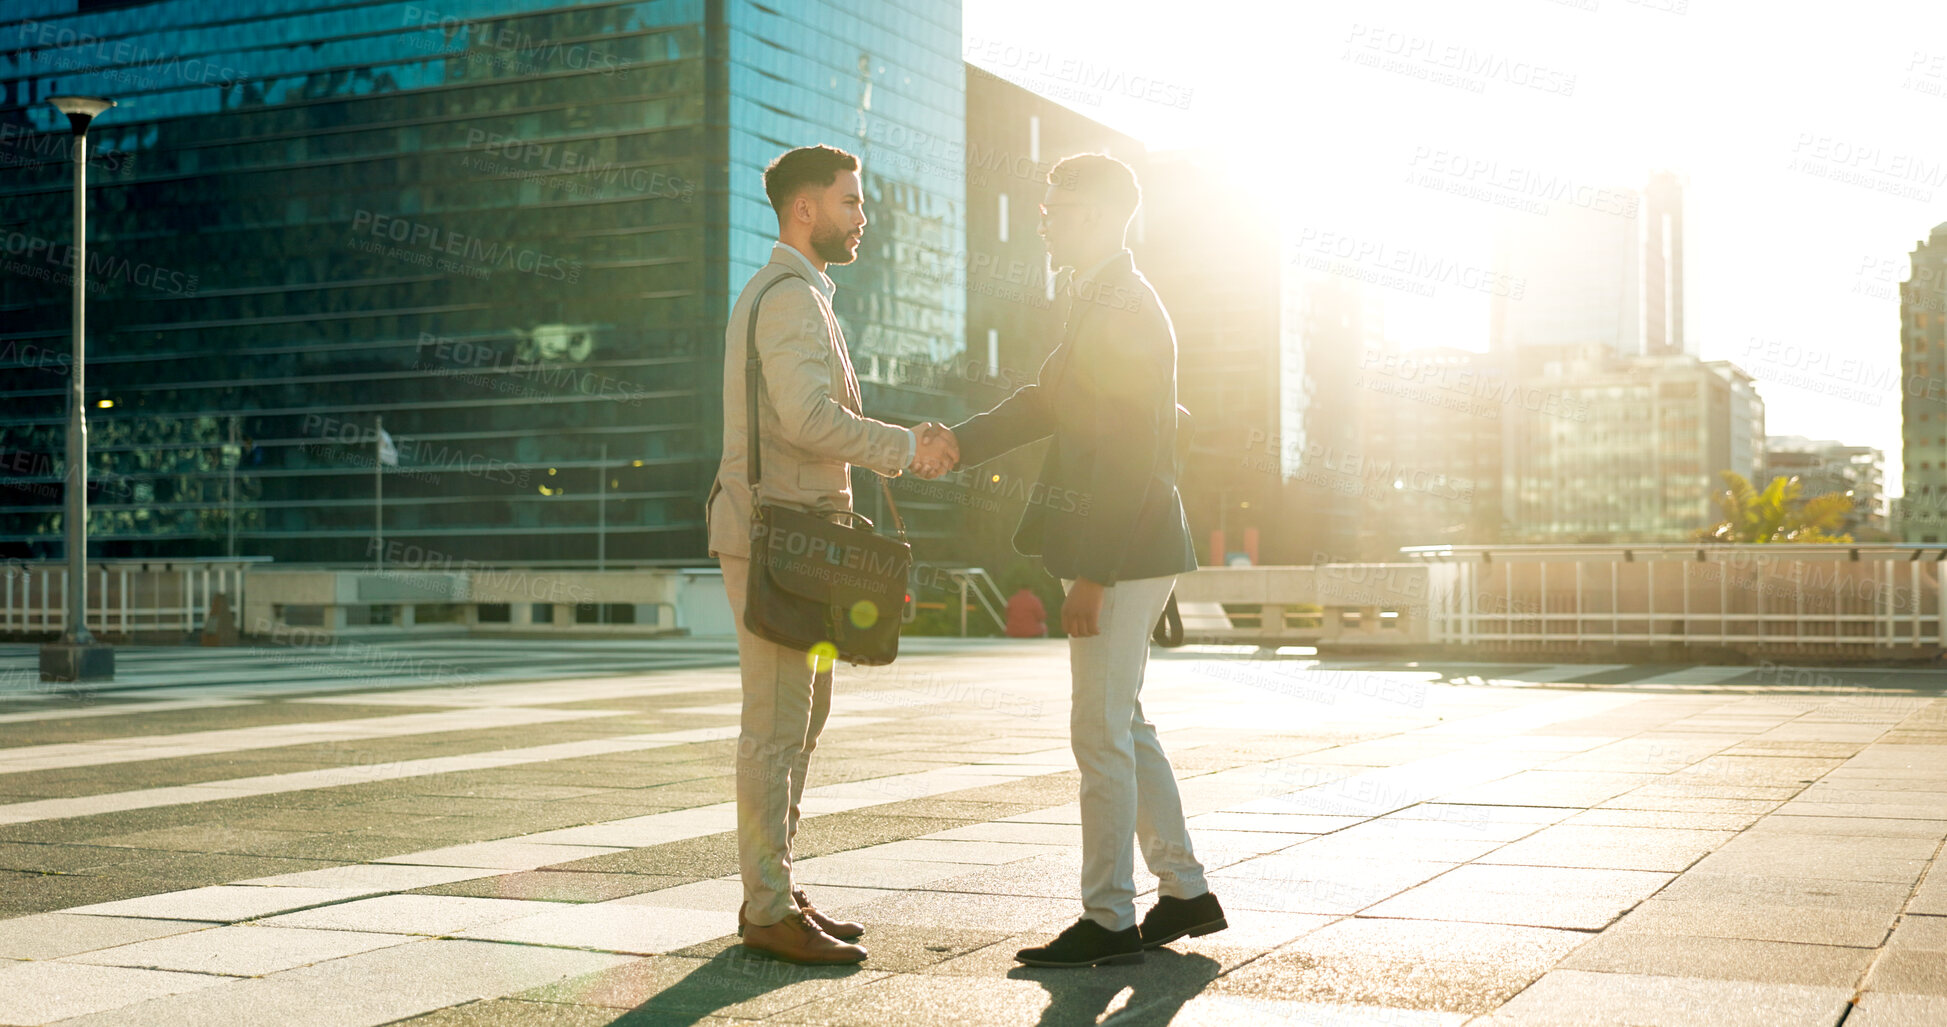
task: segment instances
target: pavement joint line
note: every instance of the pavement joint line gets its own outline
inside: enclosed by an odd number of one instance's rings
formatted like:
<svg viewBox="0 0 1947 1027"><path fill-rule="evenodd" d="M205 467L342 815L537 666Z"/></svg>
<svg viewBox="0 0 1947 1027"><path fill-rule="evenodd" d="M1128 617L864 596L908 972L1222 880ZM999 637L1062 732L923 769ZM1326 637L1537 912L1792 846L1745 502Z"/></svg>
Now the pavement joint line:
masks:
<svg viewBox="0 0 1947 1027"><path fill-rule="evenodd" d="M65 798L42 799L0 806L0 826L218 800L241 798L464 771L488 769L736 738L736 727L720 727L554 743L519 749L505 749L367 765L327 768ZM878 722L873 718L858 718L847 721L834 716L839 726Z"/></svg>
<svg viewBox="0 0 1947 1027"><path fill-rule="evenodd" d="M1829 704L1815 703L1805 710L1794 710L1781 718L1768 718L1764 722L1729 728L1716 729L1706 726L1699 726L1691 729L1697 732L1706 734L1717 733L1740 736L1741 740L1727 743L1725 747L1735 747L1749 741L1754 737L1776 729L1779 725L1786 724L1801 718L1811 717L1813 723L1818 723L1818 709ZM1804 790L1813 786L1813 784L1836 772L1842 767L1849 765L1862 758L1867 751L1884 751L1872 749L1875 745L1881 745L1877 739L1884 738L1887 732L1894 729L1893 725L1876 723L1869 726L1879 728L1874 733L1872 740L1865 740L1858 743L1858 748L1853 756L1841 759L1838 765L1829 768L1822 774L1803 784L1795 794L1802 794ZM1530 769L1546 769L1553 762L1559 762L1575 758L1578 752L1534 748L1521 750L1521 754L1526 758L1535 761L1535 765ZM1320 917L1321 925L1310 930L1316 930L1328 926L1345 922L1349 920L1419 920L1423 922L1438 923L1443 922L1438 918L1392 917L1372 917L1357 913L1352 914L1326 915ZM1708 710L1692 710L1675 714L1677 720L1694 717L1703 721L1715 716L1733 716L1732 710L1739 705L1734 702L1714 706ZM610 950L577 945L553 944L541 942L507 941L500 944L521 944L524 948L543 949L571 950L584 953L602 953ZM1686 753L1687 760L1679 765L1673 765L1670 770L1662 771L1664 775L1676 773L1687 767L1693 767L1723 752L1723 747L1719 747L1710 752L1698 751L1693 757ZM1248 957L1241 962L1224 971L1225 974L1232 973L1245 966L1252 965L1292 943L1287 942L1269 948ZM1246 763L1187 778L1186 781L1199 780L1219 775L1232 774L1243 775L1248 773L1253 765ZM1628 735L1611 735L1601 744L1606 745L1660 730L1670 730L1670 724L1674 722L1666 719L1662 727L1648 727ZM1523 806L1538 806L1553 810L1574 810L1586 808L1597 808L1596 804L1581 806L1572 804L1558 805L1524 802ZM1760 816L1752 825L1735 833L1739 837L1767 817L1788 815L1775 804L1770 811ZM1534 982L1548 977L1548 971L1542 971L1537 976L1530 978L1517 989L1513 993L1520 994L1529 990ZM1375 739L1383 741L1389 740L1394 741L1411 736L1413 731L1400 731ZM1588 928L1555 928L1560 930L1589 935L1600 933L1600 929ZM1047 774L1059 773L1061 771L1047 770L1041 771L1040 774L1026 772L1026 768L1017 768L1024 772L1019 774L1019 780ZM1486 747L1492 744L1487 738L1469 739L1469 747ZM1487 809L1494 809L1500 804L1490 803L1449 803L1446 805L1459 805L1476 806ZM1281 853L1288 854L1301 849L1305 843L1301 842L1281 850L1263 855L1271 855ZM491 872L481 874L480 877L495 877L519 873L518 869L496 873ZM652 814L651 817L688 813L708 808L706 807L697 807L690 810L671 811L671 814ZM458 939L455 934L436 935L426 940L438 940L442 943L447 943L443 939ZM969 767L982 768L983 764L960 764L950 768L939 768L951 771ZM1557 821L1533 824L1535 831L1546 829L1552 823L1560 823ZM1392 769L1403 765L1395 764L1390 766L1368 767L1367 771ZM1350 1016L1356 1009L1366 1008L1365 1007L1349 1006L1339 1006ZM333 905L354 900L348 897L323 904ZM1634 697L1647 701L1660 701L1647 695ZM930 886L923 886L913 890L923 892L933 890ZM532 835L524 836L515 836L516 838L527 837L531 838L537 835L544 835L549 832L537 832ZM1469 1018L1466 1016L1459 1016L1451 1021L1456 1023ZM1237 862L1242 862L1259 857L1255 856L1245 856ZM790 1019L788 1012L779 1014L780 1019ZM1439 1014L1428 1013L1428 1023ZM791 1008L798 1008L806 1003L801 1002L792 1004ZM1233 797L1225 800L1234 803L1243 801ZM486 1000L491 1000L496 995L490 994L481 997ZM1681 871L1670 878L1675 880L1683 876ZM1853 1001L1857 1002L1859 992L1855 989ZM1939 852L1939 845L1937 842L1934 850L1937 858ZM921 773L937 773L938 769L920 772ZM844 782L840 784L855 785L859 782ZM967 892L963 894L992 894L977 892ZM1483 857L1478 856L1466 862L1473 862ZM1509 774L1519 774L1525 771L1515 770ZM545 845L547 842L532 842L531 844ZM1527 731L1540 730L1534 727L1527 727ZM562 831L574 831L578 828L567 828ZM212 974L209 976L224 977L228 975ZM1761 754L1753 754L1753 758L1761 758ZM513 995L516 991L508 991L504 994ZM1590 773L1606 773L1606 771L1593 771ZM1266 733L1275 734L1280 732L1274 730ZM862 806L856 808L867 809L871 806ZM1376 740L1361 738L1358 741ZM1501 844L1513 844L1516 842L1510 841ZM1047 809L1058 809L1061 807L1047 807ZM1913 893L1909 892L1909 904ZM726 877L722 880L730 880L735 878ZM1591 736L1599 732L1590 731ZM627 819L647 819L645 818L623 818ZM807 816L815 815L807 811ZM1345 829L1356 825L1346 825ZM476 844L493 844L491 843L472 843ZM984 949L991 946L979 946ZM896 976L908 976L903 973ZM1439 1022L1448 1022L1445 1018ZM1359 744L1356 741L1348 744ZM931 836L918 836L924 838ZM944 832L932 832L938 834Z"/></svg>
<svg viewBox="0 0 1947 1027"><path fill-rule="evenodd" d="M734 830L735 801L641 816L624 818L592 824L439 847L391 856L350 865L446 865L437 863L404 864L398 862L414 857L439 859L448 850L510 844L549 845L602 844L594 839L570 841L564 839L552 842L545 840L548 836L561 837L579 832L599 834L599 830L644 826L644 821L652 821L659 825L687 820L693 822L687 826L677 828L678 834L665 836L650 844L662 844ZM835 783L806 789L805 806L811 806L835 792L848 789L857 790L862 786L871 791L897 790L896 784L926 778L953 780L955 776L966 778L970 769L981 768L981 764L973 763L926 770L906 775L891 775L887 777ZM1530 730L1568 719L1589 715L1589 703L1565 698L1539 704L1546 707L1566 707L1547 714L1539 714L1526 720ZM863 802L840 809L828 809L810 816L847 812L929 796L920 795L900 795L881 802ZM1019 780L1066 771L1054 771L1041 774L1000 773L975 775L989 778ZM529 866L494 868L513 873L550 865L548 861ZM735 731L731 726L712 729L694 729L673 734L693 734L697 731ZM1602 707L1625 705L1639 700L1630 697L1619 703L1600 703L1595 705ZM1378 817L1405 807L1394 808L1367 815L1367 819ZM1408 736L1426 727L1398 732L1394 737ZM1448 753L1428 759L1439 760L1452 758L1456 754ZM1377 772L1395 771L1400 768L1383 767L1372 769ZM1496 717L1508 711L1494 711L1482 717ZM0 817L4 817L7 809L16 807L0 807ZM262 878L255 878L231 884L246 884ZM211 797L191 798L186 801L204 801ZM625 848L646 847L638 844L621 846ZM1213 775L1199 775L1190 780L1197 780ZM1413 805L1430 800L1421 799L1407 805ZM706 820L704 824L696 825L695 820ZM435 757L436 760L453 759L449 757ZM322 772L312 771L299 774L316 774ZM661 744L683 744L678 741ZM728 824L720 823L726 816ZM1517 770L1508 773L1521 773Z"/></svg>
<svg viewBox="0 0 1947 1027"><path fill-rule="evenodd" d="M89 767L162 758L213 755L324 742L340 742L459 731L531 726L539 724L641 714L635 710L556 710L531 707L483 708L327 721L316 721L158 735L132 736L0 749L0 775Z"/></svg>
<svg viewBox="0 0 1947 1027"><path fill-rule="evenodd" d="M44 720L129 715L139 715L144 713L216 708L263 704L261 699L184 699L149 702L122 703L91 707L83 709L48 709L0 714L0 723L14 723ZM2 754L15 747L0 748ZM6 696L0 692L0 700Z"/></svg>

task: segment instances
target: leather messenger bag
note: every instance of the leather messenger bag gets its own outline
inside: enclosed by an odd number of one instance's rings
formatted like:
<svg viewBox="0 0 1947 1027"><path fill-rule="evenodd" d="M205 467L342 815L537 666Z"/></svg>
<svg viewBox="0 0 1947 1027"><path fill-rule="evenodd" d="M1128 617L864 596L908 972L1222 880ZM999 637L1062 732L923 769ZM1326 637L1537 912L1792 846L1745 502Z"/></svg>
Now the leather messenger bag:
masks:
<svg viewBox="0 0 1947 1027"><path fill-rule="evenodd" d="M761 467L759 420L762 368L756 344L757 307L771 287L796 274L784 274L763 286L752 303L747 334L746 380L750 486L753 498L752 557L744 622L754 634L792 649L811 653L821 669L837 658L853 664L884 665L896 659L913 554L900 516L883 476L878 479L899 537L895 540L876 533L869 519L853 511L806 511L758 501ZM834 522L839 517L851 520L849 525Z"/></svg>

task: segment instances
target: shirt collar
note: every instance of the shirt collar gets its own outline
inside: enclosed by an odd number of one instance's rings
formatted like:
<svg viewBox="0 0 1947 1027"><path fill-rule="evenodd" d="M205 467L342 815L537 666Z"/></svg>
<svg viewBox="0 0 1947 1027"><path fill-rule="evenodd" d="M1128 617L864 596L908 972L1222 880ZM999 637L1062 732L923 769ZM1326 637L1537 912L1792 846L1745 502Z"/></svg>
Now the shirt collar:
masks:
<svg viewBox="0 0 1947 1027"><path fill-rule="evenodd" d="M813 266L808 258L794 247L781 241L774 244L772 259L792 263L810 273L810 280L823 294L829 303L835 292L835 284L826 274Z"/></svg>
<svg viewBox="0 0 1947 1027"><path fill-rule="evenodd" d="M1123 248L1104 260L1086 270L1076 272L1070 279L1070 285L1071 289L1079 282L1094 280L1103 272L1122 260L1133 260L1133 254L1127 248Z"/></svg>

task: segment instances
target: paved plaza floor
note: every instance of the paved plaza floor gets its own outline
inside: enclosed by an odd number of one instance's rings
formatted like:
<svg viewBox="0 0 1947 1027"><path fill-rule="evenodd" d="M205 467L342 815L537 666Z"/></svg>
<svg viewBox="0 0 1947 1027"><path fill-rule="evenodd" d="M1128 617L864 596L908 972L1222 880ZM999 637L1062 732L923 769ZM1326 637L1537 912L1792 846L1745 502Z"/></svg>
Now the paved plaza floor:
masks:
<svg viewBox="0 0 1947 1027"><path fill-rule="evenodd" d="M740 699L732 646L707 640L535 642L458 639L316 649L123 649L115 686L82 694L35 682L31 646L0 646L0 1024L142 1025L1111 1024L1878 1027L1947 1025L1947 871L1936 867L1947 826L1947 674L1919 671L1554 664L1383 663L1215 647L1156 653L1143 697L1179 772L1196 848L1229 915L1230 930L1174 944L1135 967L1038 971L1011 960L1079 915L1077 778L1069 751L1066 648L1061 641L914 640L892 668L840 668L833 714L813 762L797 875L821 908L869 924L862 966L806 969L743 953L733 934L737 901L732 764Z"/></svg>

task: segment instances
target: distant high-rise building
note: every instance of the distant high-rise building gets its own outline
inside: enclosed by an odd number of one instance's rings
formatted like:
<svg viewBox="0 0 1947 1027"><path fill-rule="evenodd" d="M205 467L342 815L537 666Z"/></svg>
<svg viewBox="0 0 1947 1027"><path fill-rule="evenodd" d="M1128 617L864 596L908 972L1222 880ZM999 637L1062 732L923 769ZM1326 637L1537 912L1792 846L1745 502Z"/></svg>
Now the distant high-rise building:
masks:
<svg viewBox="0 0 1947 1027"><path fill-rule="evenodd" d="M1379 491L1390 491L1394 476L1363 431L1364 400L1380 377L1365 370L1368 355L1383 347L1383 306L1359 281L1332 274L1301 270L1297 263L1287 259L1285 291L1296 302L1286 304L1279 355L1280 399L1279 423L1285 425L1283 523L1280 540L1287 538L1296 546L1295 563L1343 562L1359 559L1363 514Z"/></svg>
<svg viewBox="0 0 1947 1027"><path fill-rule="evenodd" d="M1495 293L1490 302L1490 348L1499 352L1526 348L1601 344L1618 356L1695 354L1684 333L1685 312L1683 184L1677 175L1659 171L1643 189L1617 188L1564 189L1541 216L1526 210L1503 212L1497 221L1494 268L1521 288Z"/></svg>
<svg viewBox="0 0 1947 1027"><path fill-rule="evenodd" d="M1901 345L1902 379L1908 386L1902 390L1902 437L1903 493L1899 530L1905 542L1934 543L1947 537L1947 388L1929 388L1926 384L1947 381L1947 316L1939 308L1939 283L1947 280L1947 222L1933 227L1928 239L1917 243L1911 254L1911 274L1901 286Z"/></svg>
<svg viewBox="0 0 1947 1027"><path fill-rule="evenodd" d="M1057 295L1039 230L1039 209L1053 164L1068 155L1086 152L1107 153L1140 168L1143 148L1140 142L969 63L965 68L967 133L963 164L967 199L965 251L936 254L941 279L965 285L967 352L950 363L914 366L933 380L910 384L940 389L943 403L964 402L974 411L987 409L1037 377L1043 362L1059 341L1065 297ZM925 559L980 565L998 575L1021 560L1010 544L1024 504L1039 498L1030 491L1038 476L1046 443L1036 443L981 465L978 475L960 472L932 483L905 476L892 482L904 506L956 509L965 528L956 538L939 540L921 554ZM1141 212L1129 240L1140 249ZM891 374L888 362L872 365L871 374ZM925 417L945 417L945 409Z"/></svg>
<svg viewBox="0 0 1947 1027"><path fill-rule="evenodd" d="M1405 545L1488 544L1499 541L1501 515L1502 425L1508 403L1519 399L1504 356L1445 347L1404 352L1383 347L1368 347L1359 355L1360 458L1351 469L1361 484L1358 520L1359 560L1392 561Z"/></svg>
<svg viewBox="0 0 1947 1027"><path fill-rule="evenodd" d="M1529 350L1521 354L1517 401L1505 405L1503 495L1505 542L1576 542L1684 541L1717 521L1716 496L1722 489L1721 471L1732 470L1752 481L1761 473L1765 410L1749 375L1726 361L1701 361L1685 355L1617 358L1597 345Z"/></svg>
<svg viewBox="0 0 1947 1027"><path fill-rule="evenodd" d="M1671 171L1652 174L1641 203L1644 353L1653 357L1689 353L1684 332L1685 312L1684 192L1680 179Z"/></svg>
<svg viewBox="0 0 1947 1027"><path fill-rule="evenodd" d="M49 353L65 353L70 301L60 261L72 232L68 124L44 99L51 93L101 94L121 100L89 132L100 163L89 180L91 478L117 483L90 511L99 556L221 555L233 529L239 552L288 562L372 562L376 419L398 443L400 466L385 469L385 541L429 561L705 561L703 505L719 461L724 330L734 295L769 255L776 224L760 178L766 163L790 147L828 142L861 155L869 225L857 265L835 269L837 310L857 359L951 360L964 350L964 289L923 276L923 253L964 251L963 72L958 2L667 3L369 4L323 8L264 0L10 4L0 20L0 215L23 273L0 273L0 452L17 470L0 489L0 555L54 555L60 534L66 378ZM933 413L867 382L868 413Z"/></svg>
<svg viewBox="0 0 1947 1027"><path fill-rule="evenodd" d="M1309 556L1308 523L1281 507L1285 473L1294 447L1304 446L1302 425L1292 423L1290 411L1303 409L1304 376L1285 311L1292 304L1276 224L1243 191L1227 184L1224 167L1185 153L1148 155L1138 168L1143 194L1139 234L1131 234L1136 263L1156 288L1172 320L1177 339L1179 401L1196 417L1195 455L1181 483L1187 516L1203 562L1217 562L1225 553L1254 553L1258 563L1303 563Z"/></svg>
<svg viewBox="0 0 1947 1027"><path fill-rule="evenodd" d="M1804 497L1835 493L1850 495L1855 504L1843 530L1861 541L1868 535L1882 536L1889 526L1884 491L1884 454L1879 448L1856 446L1829 440L1812 440L1802 436L1771 436L1766 439L1763 480L1752 483L1761 489L1777 477L1798 477Z"/></svg>

